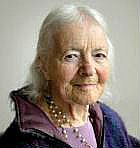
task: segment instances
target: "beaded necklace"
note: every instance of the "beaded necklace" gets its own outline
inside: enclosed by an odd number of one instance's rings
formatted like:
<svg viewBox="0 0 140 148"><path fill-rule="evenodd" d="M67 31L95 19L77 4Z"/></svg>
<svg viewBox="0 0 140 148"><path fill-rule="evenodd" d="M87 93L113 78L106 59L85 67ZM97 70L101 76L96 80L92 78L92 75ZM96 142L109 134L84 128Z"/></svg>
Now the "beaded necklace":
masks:
<svg viewBox="0 0 140 148"><path fill-rule="evenodd" d="M66 113L65 113L61 110L59 108L55 103L52 98L53 97L48 96L50 97L46 96L48 97L45 97L45 100L48 106L50 115L52 119L56 124L57 122L58 128L59 126L62 130L62 133L63 135L66 140L68 139L67 131L64 127L64 124L67 124L71 127L69 128L73 128L73 134L75 134L75 138L79 140L82 145L84 145L84 148L93 148L92 146L88 144L85 138L81 135L79 130L78 128L73 126L70 121L67 117Z"/></svg>

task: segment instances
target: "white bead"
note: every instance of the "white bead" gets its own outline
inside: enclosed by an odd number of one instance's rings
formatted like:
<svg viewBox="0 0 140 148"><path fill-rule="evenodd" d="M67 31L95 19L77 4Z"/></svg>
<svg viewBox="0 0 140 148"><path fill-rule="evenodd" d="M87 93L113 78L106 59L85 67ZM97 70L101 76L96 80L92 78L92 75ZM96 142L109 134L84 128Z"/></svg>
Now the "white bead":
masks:
<svg viewBox="0 0 140 148"><path fill-rule="evenodd" d="M59 114L60 115L63 113L60 111Z"/></svg>
<svg viewBox="0 0 140 148"><path fill-rule="evenodd" d="M63 128L64 126L65 125L61 124L60 127Z"/></svg>
<svg viewBox="0 0 140 148"><path fill-rule="evenodd" d="M66 134L67 132L64 128L62 131L63 134Z"/></svg>
<svg viewBox="0 0 140 148"><path fill-rule="evenodd" d="M76 133L79 131L78 128L74 128L73 132Z"/></svg>
<svg viewBox="0 0 140 148"><path fill-rule="evenodd" d="M50 105L49 108L52 109L53 107L54 106Z"/></svg>
<svg viewBox="0 0 140 148"><path fill-rule="evenodd" d="M81 143L84 143L85 142L85 138L82 138L81 141Z"/></svg>
<svg viewBox="0 0 140 148"><path fill-rule="evenodd" d="M82 137L82 136L79 132L77 136L75 137L80 138Z"/></svg>
<svg viewBox="0 0 140 148"><path fill-rule="evenodd" d="M61 120L60 119L57 120L60 124Z"/></svg>
<svg viewBox="0 0 140 148"><path fill-rule="evenodd" d="M59 115L56 114L53 116L57 117Z"/></svg>
<svg viewBox="0 0 140 148"><path fill-rule="evenodd" d="M67 116L63 115L63 119L66 119L66 117Z"/></svg>
<svg viewBox="0 0 140 148"><path fill-rule="evenodd" d="M71 122L69 121L71 120L67 119L67 123Z"/></svg>
<svg viewBox="0 0 140 148"><path fill-rule="evenodd" d="M54 101L52 101L49 103L54 104Z"/></svg>
<svg viewBox="0 0 140 148"><path fill-rule="evenodd" d="M53 110L52 113L55 113L55 110Z"/></svg>
<svg viewBox="0 0 140 148"><path fill-rule="evenodd" d="M66 140L68 137L68 135L65 135Z"/></svg>

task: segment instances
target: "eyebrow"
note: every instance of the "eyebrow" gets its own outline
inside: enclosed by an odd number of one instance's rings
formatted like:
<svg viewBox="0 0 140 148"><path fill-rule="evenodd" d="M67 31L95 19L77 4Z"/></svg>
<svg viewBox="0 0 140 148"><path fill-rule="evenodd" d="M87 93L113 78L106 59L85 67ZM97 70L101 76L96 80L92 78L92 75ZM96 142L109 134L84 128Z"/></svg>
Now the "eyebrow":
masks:
<svg viewBox="0 0 140 148"><path fill-rule="evenodd" d="M83 49L74 48L69 49L72 51L79 51L79 52Z"/></svg>
<svg viewBox="0 0 140 148"><path fill-rule="evenodd" d="M105 48L95 48L94 50L95 52L104 51L108 52L109 51Z"/></svg>
<svg viewBox="0 0 140 148"><path fill-rule="evenodd" d="M72 51L81 52L82 49L74 48L68 48L70 49L65 49L63 53L65 53L69 51Z"/></svg>
<svg viewBox="0 0 140 148"><path fill-rule="evenodd" d="M64 52L64 54L69 51L73 51L80 52L83 50L79 48L72 48L71 46L71 48L64 50L63 54ZM108 50L106 48L102 47L100 48L93 48L92 51L97 52L104 51L108 53Z"/></svg>
<svg viewBox="0 0 140 148"><path fill-rule="evenodd" d="M93 48L92 50L96 52L101 51L109 51L107 49L103 47L104 48ZM76 48L72 48L68 51L79 51L79 52L83 50L81 49Z"/></svg>

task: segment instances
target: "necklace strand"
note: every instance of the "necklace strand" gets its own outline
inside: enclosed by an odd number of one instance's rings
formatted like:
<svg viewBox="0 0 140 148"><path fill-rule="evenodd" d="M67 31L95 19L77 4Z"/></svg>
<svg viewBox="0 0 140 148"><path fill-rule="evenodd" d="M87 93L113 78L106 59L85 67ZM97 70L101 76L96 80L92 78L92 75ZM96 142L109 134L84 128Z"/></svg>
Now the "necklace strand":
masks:
<svg viewBox="0 0 140 148"><path fill-rule="evenodd" d="M45 100L48 105L50 115L51 115L52 120L56 122L59 128L60 127L62 129L62 133L64 137L67 141L68 138L67 131L64 127L64 124L69 124L70 128L73 128L73 134L75 134L75 138L80 140L80 143L84 145L85 147L86 148L92 148L92 146L88 144L85 138L80 134L79 129L73 126L68 118L67 119L66 113L62 112L54 102L51 97L45 97Z"/></svg>

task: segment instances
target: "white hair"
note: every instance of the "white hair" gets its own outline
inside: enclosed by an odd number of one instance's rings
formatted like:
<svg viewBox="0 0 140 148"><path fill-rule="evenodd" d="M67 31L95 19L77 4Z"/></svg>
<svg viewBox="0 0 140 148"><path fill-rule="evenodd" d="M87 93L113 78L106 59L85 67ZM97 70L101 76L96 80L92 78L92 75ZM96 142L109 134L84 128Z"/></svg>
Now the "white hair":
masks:
<svg viewBox="0 0 140 148"><path fill-rule="evenodd" d="M40 30L38 43L37 46L37 53L35 59L31 65L29 75L26 82L26 85L28 85L28 89L26 89L25 88L24 93L28 94L30 98L34 99L35 98L41 94L47 92L47 89L48 85L47 81L44 77L40 69L40 67L38 63L38 58L40 54L46 55L47 58L47 51L50 46L52 46L53 42L52 36L54 32L55 34L56 29L57 29L63 25L71 23L80 23L84 22L87 16L89 17L97 24L102 28L105 33L108 45L108 50L109 55L108 55L110 60L113 66L113 47L111 42L107 34L107 29L106 24L104 20L102 15L94 9L90 8L89 6L81 5L64 5L64 6L57 8L50 12L46 18L45 19L42 25ZM109 92L105 93L108 94L108 93Z"/></svg>

